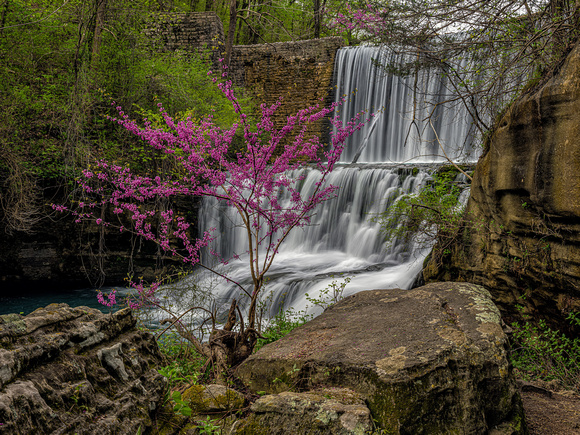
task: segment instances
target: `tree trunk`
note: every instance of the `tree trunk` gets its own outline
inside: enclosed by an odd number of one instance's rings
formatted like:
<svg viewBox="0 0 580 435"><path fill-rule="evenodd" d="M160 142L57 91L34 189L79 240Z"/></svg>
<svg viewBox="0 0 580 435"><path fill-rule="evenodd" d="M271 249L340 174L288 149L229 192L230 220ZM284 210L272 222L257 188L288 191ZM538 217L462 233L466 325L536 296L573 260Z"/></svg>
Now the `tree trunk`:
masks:
<svg viewBox="0 0 580 435"><path fill-rule="evenodd" d="M3 7L2 14L0 20L0 34L3 33L3 29L6 23L7 16L9 11L9 0L5 0Z"/></svg>
<svg viewBox="0 0 580 435"><path fill-rule="evenodd" d="M160 323L170 323L176 328L178 333L184 338L191 342L197 351L208 359L208 364L211 366L214 378L218 381L224 381L232 368L236 367L251 355L255 345L259 336L253 328L244 328L243 320L236 315L236 311L241 314L237 305L237 301L234 299L230 307L227 320L223 329L214 329L210 335L208 341L203 343L193 334L179 322L179 319L173 316L173 318L164 320ZM233 331L233 328L239 323L239 331Z"/></svg>
<svg viewBox="0 0 580 435"><path fill-rule="evenodd" d="M101 50L102 40L102 32L105 22L105 16L107 4L107 0L96 0L96 16L94 29L93 34L92 50L91 51L91 70L95 70L98 69L99 59Z"/></svg>
<svg viewBox="0 0 580 435"><path fill-rule="evenodd" d="M226 43L226 48L225 59L224 64L229 67L232 53L234 40L236 31L237 15L237 0L230 0L230 10L228 31L228 35Z"/></svg>
<svg viewBox="0 0 580 435"><path fill-rule="evenodd" d="M321 26L321 20L322 16L321 5L320 0L314 0L314 38L320 38Z"/></svg>

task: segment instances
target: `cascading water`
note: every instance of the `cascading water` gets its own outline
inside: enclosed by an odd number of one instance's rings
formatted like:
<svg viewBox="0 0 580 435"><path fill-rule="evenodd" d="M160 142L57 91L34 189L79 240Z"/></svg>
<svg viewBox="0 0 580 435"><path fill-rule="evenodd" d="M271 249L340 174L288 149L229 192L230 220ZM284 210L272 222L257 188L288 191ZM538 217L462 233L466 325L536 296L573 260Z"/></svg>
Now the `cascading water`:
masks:
<svg viewBox="0 0 580 435"><path fill-rule="evenodd" d="M367 288L394 287L408 288L419 270L428 247L419 248L418 242L386 244L380 233L380 226L370 219L384 212L402 194L416 192L421 184L429 175L426 170L415 171L411 168L383 168L339 167L329 176L328 183L340 186L338 196L322 205L307 227L294 229L284 243L268 275L271 279L266 286L266 292L272 292L273 305L271 311L276 312L282 302L298 310L306 309L305 292L313 296L339 276L348 276L352 279L347 289L347 294ZM246 240L237 223L239 217L213 200L208 200L204 203L200 217L200 227L214 227L222 229L216 240L223 256L230 258L244 249ZM245 286L250 286L251 282L248 272L247 259L243 258L229 263L226 268L229 277ZM229 301L240 292L235 285L220 284L216 290L220 300ZM317 171L311 169L305 178L302 193L307 195L318 179Z"/></svg>
<svg viewBox="0 0 580 435"><path fill-rule="evenodd" d="M445 162L445 157L439 144L444 145L447 156L454 161L475 161L477 157L472 147L471 118L464 105L458 102L446 74L435 68L423 69L403 77L388 74L379 65L402 64L411 60L407 54L396 54L378 47L367 47L361 46L344 48L338 51L335 63L336 91L336 100L347 99L337 112L343 122L347 122L351 117L360 112L377 113L364 127L349 138L341 160L345 162L420 163Z"/></svg>
<svg viewBox="0 0 580 435"><path fill-rule="evenodd" d="M281 308L307 309L306 293L315 299L320 291L341 276L351 278L343 296L367 289L380 288L410 288L430 247L420 242L386 244L379 225L371 218L384 212L402 195L416 192L430 176L431 169L425 163L442 162L435 131L442 144L455 144L446 150L450 158L474 161L475 157L470 147L469 116L457 106L447 109L435 108L437 102L449 99L444 78L432 71L420 72L420 79L428 83L430 101L416 104L415 113L416 125L412 122L413 100L412 82L385 74L372 60L382 57L380 49L369 47L341 49L337 56L335 71L338 93L350 95L358 87L357 93L340 108L343 120L348 120L358 112L382 110L365 128L350 139L343 160L346 164L353 159L373 164L341 165L330 176L328 183L339 186L338 196L320 206L309 227L294 229L283 244L269 273L264 294L271 295L270 315L274 314ZM211 199L205 199L199 215L199 229L216 228L214 249L223 258L232 258L247 250L247 237L240 227L236 211ZM243 256L231 262L220 271L246 288L252 288L247 261ZM239 296L240 290L234 285L222 282L213 287L212 293L216 300L225 304ZM302 185L302 193L307 195L317 179L317 170L308 171ZM430 110L435 110L432 127L422 121ZM421 167L400 164L411 161L424 163Z"/></svg>

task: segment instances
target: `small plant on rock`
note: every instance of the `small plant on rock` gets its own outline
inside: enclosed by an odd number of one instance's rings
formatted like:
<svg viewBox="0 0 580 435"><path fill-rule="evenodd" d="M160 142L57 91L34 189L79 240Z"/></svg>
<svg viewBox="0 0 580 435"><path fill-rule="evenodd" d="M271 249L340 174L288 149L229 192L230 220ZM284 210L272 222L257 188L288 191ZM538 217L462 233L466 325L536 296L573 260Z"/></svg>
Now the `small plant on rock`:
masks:
<svg viewBox="0 0 580 435"><path fill-rule="evenodd" d="M450 248L459 235L462 227L463 209L459 201L459 197L465 186L454 181L458 173L456 169L450 167L441 169L432 175L432 179L416 193L403 196L392 206L382 214L374 219L380 224L387 241L394 244L398 240L407 243L412 240L429 245L438 242L432 255L437 258L449 253Z"/></svg>

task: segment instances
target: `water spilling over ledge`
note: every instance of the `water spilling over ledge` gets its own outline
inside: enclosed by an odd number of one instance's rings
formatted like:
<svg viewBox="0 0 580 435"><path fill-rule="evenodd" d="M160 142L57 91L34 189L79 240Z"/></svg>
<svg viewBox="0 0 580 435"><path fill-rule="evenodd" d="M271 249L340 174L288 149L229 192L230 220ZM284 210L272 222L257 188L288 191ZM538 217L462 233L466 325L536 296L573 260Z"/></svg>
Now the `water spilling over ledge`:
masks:
<svg viewBox="0 0 580 435"><path fill-rule="evenodd" d="M359 46L344 48L338 51L335 62L335 101L346 98L345 102L335 113L345 123L358 113L376 114L364 127L349 138L341 160L345 162L386 163L429 163L447 161L440 145L444 146L446 155L454 162L476 162L479 151L473 148L472 120L468 110L459 100L445 72L437 68L423 69L403 77L387 73L384 66L403 64L412 60L408 54L398 54L380 47Z"/></svg>
<svg viewBox="0 0 580 435"><path fill-rule="evenodd" d="M282 244L268 273L264 296L268 301L269 315L274 315L281 309L316 312L307 298L318 298L323 290L345 278L350 280L343 296L363 290L379 288L411 288L432 245L419 239L386 241L379 223L372 219L384 213L405 195L416 194L440 165L449 164L440 149L440 143L446 146L446 155L459 163L474 162L478 153L472 146L471 124L467 110L456 104L446 108L442 103L452 98L442 71L429 70L420 72L420 82L426 86L426 93L417 94L412 91L413 79L388 75L376 64L390 61L377 46L339 49L335 66L337 95L346 94L350 96L338 113L345 123L362 110L378 113L363 129L350 138L342 160L325 182L339 187L337 197L320 205L315 212L309 226L294 229ZM213 249L228 264L216 266L222 274L248 290L253 287L246 252L248 244L247 234L236 209L212 198L204 198L198 217L200 231L215 227ZM217 304L227 306L235 298L243 303L245 299L237 285L216 279L211 273L201 272L183 281L179 298L174 300L173 307L192 307L194 289L207 289ZM288 174L294 179L302 178L298 187L303 198L314 193L320 173L315 169L306 169ZM291 198L280 191L278 202L290 206ZM428 125L424 121L432 111L433 115ZM205 257L206 264L212 258L208 253Z"/></svg>

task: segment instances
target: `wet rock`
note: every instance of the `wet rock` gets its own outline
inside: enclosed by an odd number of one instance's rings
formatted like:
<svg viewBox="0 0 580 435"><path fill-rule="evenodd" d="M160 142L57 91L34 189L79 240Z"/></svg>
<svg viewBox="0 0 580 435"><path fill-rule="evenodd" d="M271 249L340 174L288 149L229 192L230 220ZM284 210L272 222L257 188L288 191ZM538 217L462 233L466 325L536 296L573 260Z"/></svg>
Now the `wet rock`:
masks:
<svg viewBox="0 0 580 435"><path fill-rule="evenodd" d="M486 290L479 286L463 283L437 283L411 290L376 290L357 293L326 310L323 314L274 343L267 345L240 366L237 373L251 390L272 393L313 390L322 386L349 388L364 397L375 421L386 433L403 434L436 434L459 433L483 434L495 430L503 434L522 434L526 432L520 397L507 355L508 341L502 329L500 314ZM265 402L256 409L275 408L274 404Z"/></svg>
<svg viewBox="0 0 580 435"><path fill-rule="evenodd" d="M0 317L0 423L0 433L12 434L45 433L66 434L70 433L89 434L137 433L140 427L143 432L153 425L152 416L164 397L167 381L154 369L165 362L151 334L135 329L135 320L128 308L109 315L87 307L72 308L65 304L52 304L25 317L13 314Z"/></svg>

